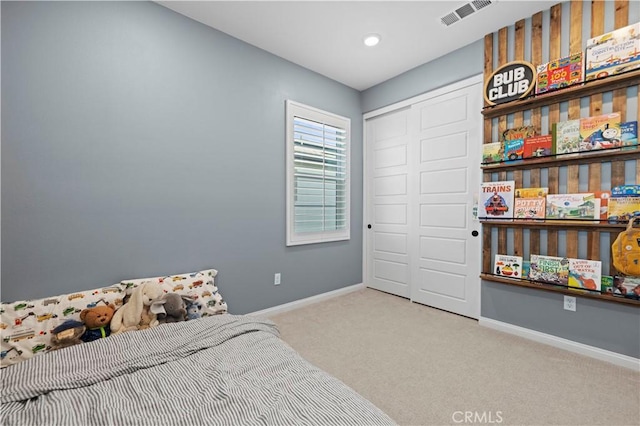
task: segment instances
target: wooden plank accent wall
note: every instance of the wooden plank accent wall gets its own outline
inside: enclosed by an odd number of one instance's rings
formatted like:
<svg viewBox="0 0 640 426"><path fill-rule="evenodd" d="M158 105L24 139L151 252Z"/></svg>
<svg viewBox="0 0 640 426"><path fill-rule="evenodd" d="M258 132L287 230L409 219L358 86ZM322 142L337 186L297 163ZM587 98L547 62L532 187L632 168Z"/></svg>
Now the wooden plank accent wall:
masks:
<svg viewBox="0 0 640 426"><path fill-rule="evenodd" d="M508 28L506 27L499 30L498 35L498 68L508 62ZM498 253L507 253L507 229L503 228L498 228ZM498 135L500 136L507 128L507 115L503 115L498 118ZM505 171L498 172L498 180L507 180L507 175Z"/></svg>
<svg viewBox="0 0 640 426"><path fill-rule="evenodd" d="M562 57L561 50L561 34L562 4L557 4L551 8L550 12L549 45L549 59L558 58ZM555 229L550 229L547 233L547 254L551 256L558 256L558 231ZM553 166L548 169L549 177L548 187L550 194L559 193L559 166ZM548 120L549 124L560 121L560 103L554 103L549 106Z"/></svg>
<svg viewBox="0 0 640 426"><path fill-rule="evenodd" d="M491 244L485 243L488 241L492 241L492 228L487 226L483 228L483 236L482 271L492 271ZM487 81L493 70L493 34L487 34L484 39L484 81ZM492 135L493 119L484 119L484 134L483 139L484 143L488 143L492 142L493 137ZM486 171L483 175L483 182L491 181L491 173ZM488 105L485 99L485 106Z"/></svg>
<svg viewBox="0 0 640 426"><path fill-rule="evenodd" d="M539 12L531 17L531 60L533 64L538 64L542 63L542 29L543 13ZM540 235L541 231L538 229L533 229L529 231L529 247L530 253L541 253L540 248ZM541 107L536 107L531 112L531 123L537 132L541 133L542 123ZM529 187L541 187L541 169L531 169Z"/></svg>
<svg viewBox="0 0 640 426"><path fill-rule="evenodd" d="M580 52L582 48L582 1L574 1L570 2L570 27L569 50L569 54ZM567 177L567 193L576 193L580 192L579 183L579 165L576 164L568 166ZM578 249L578 232L575 230L568 230L566 234L567 249L566 250L566 256L572 258L579 258ZM572 99L568 101L568 119L580 119L580 99Z"/></svg>
<svg viewBox="0 0 640 426"><path fill-rule="evenodd" d="M524 60L525 36L524 30L525 28L525 20L521 20L515 23L514 50L514 60ZM523 256L523 228L516 228L513 230L514 246L514 255ZM524 111L518 111L513 114L512 127L521 127L524 123ZM515 170L513 173L513 179L515 182L516 187L523 187L523 170Z"/></svg>
<svg viewBox="0 0 640 426"><path fill-rule="evenodd" d="M596 1L591 1L591 38L604 33L604 2ZM601 183L602 179L601 172L602 168L600 163L589 164L589 191L597 191L601 189ZM588 255L593 259L600 259L600 232L593 232L588 234L587 241L589 251ZM591 96L589 102L589 115L594 116L602 113L602 94L598 93Z"/></svg>
<svg viewBox="0 0 640 426"><path fill-rule="evenodd" d="M545 11L537 13L527 20L521 20L484 37L484 71L485 81L496 68L510 61L523 60L531 62L534 66L572 53L583 52L587 37L595 37L605 32L605 2L598 0L587 2L580 0L571 0L568 5L558 4ZM587 229L537 226L506 226L498 224L483 224L483 254L482 269L484 274L491 274L493 263L492 255L498 253L519 255L527 259L533 253L604 260L609 266L609 274L615 273L611 263L609 245L621 229L594 226ZM537 168L501 170L483 170L483 181L514 180L517 187L531 187L548 186L550 194L559 193L592 192L609 189L616 185L640 183L640 158L633 161L617 158L582 165L576 164L547 164ZM638 105L635 111L640 112L640 98L637 85L591 95L566 101L554 101L550 104L508 114L494 114L484 119L484 143L490 143L507 128L531 124L539 134L551 133L553 123L611 112L620 112L622 121L638 120L636 112L631 117L627 110L628 96L636 97ZM615 0L614 28L620 28L629 24L629 0ZM509 30L513 31L513 57L509 57ZM589 31L583 31L584 13L590 14ZM629 178L628 167L635 167L635 182L624 181ZM530 57L525 57L527 40L530 44ZM579 241L585 242L585 232L587 247L580 247ZM544 17L548 18L548 27L543 27ZM548 40L548 50L543 46L544 40ZM568 34L568 39L562 39L562 33ZM563 23L568 24L570 28L563 28ZM563 13L570 13L564 20ZM549 53L543 57L545 49Z"/></svg>

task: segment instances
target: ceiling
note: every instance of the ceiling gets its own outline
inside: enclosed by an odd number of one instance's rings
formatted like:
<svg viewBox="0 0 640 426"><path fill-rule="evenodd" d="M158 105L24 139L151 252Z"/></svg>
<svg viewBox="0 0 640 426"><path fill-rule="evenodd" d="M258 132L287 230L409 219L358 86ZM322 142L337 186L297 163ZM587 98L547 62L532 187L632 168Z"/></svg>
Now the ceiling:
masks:
<svg viewBox="0 0 640 426"><path fill-rule="evenodd" d="M159 4L246 42L360 91L366 89L482 38L487 34L548 8L560 1L536 1L496 0L449 26L440 23L442 17L469 3L465 1L445 1L158 1ZM366 47L363 43L364 36L374 32L381 36L381 42L376 47Z"/></svg>

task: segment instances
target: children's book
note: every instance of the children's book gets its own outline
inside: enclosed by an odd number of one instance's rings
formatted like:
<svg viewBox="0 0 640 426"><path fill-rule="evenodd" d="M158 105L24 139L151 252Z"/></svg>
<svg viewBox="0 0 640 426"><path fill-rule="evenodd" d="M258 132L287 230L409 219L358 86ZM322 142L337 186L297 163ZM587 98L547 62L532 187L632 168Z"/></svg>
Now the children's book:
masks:
<svg viewBox="0 0 640 426"><path fill-rule="evenodd" d="M620 113L613 113L596 116L580 118L580 152L616 148L622 145L621 140L620 117Z"/></svg>
<svg viewBox="0 0 640 426"><path fill-rule="evenodd" d="M537 75L536 94L539 94L555 90L579 83L583 81L583 65L582 60L583 58L582 51L574 54L543 64L537 66Z"/></svg>
<svg viewBox="0 0 640 426"><path fill-rule="evenodd" d="M479 207L480 205L479 219L513 219L513 217L515 181L499 181L497 182L485 182L480 184Z"/></svg>
<svg viewBox="0 0 640 426"><path fill-rule="evenodd" d="M499 162L503 161L504 155L503 146L503 142L494 142L490 143L483 144L483 150L482 163L485 164Z"/></svg>
<svg viewBox="0 0 640 426"><path fill-rule="evenodd" d="M535 187L533 188L519 188L515 190L515 198L533 198L540 197L545 198L548 193L548 187Z"/></svg>
<svg viewBox="0 0 640 426"><path fill-rule="evenodd" d="M640 23L636 23L588 40L585 55L585 80L591 80L605 77L629 71L635 69L640 68Z"/></svg>
<svg viewBox="0 0 640 426"><path fill-rule="evenodd" d="M548 192L548 187L537 187L535 188L519 188L515 190L514 211L514 218L521 219L545 219L546 196Z"/></svg>
<svg viewBox="0 0 640 426"><path fill-rule="evenodd" d="M612 197L609 199L607 219L610 223L621 223L628 222L633 217L640 217L640 197L636 196L620 197Z"/></svg>
<svg viewBox="0 0 640 426"><path fill-rule="evenodd" d="M613 280L613 284L612 291L613 295L618 296L622 296L628 298L636 299L640 299L640 277L619 276L615 276Z"/></svg>
<svg viewBox="0 0 640 426"><path fill-rule="evenodd" d="M601 293L605 294L609 294L613 293L613 276L607 275L602 275L601 278Z"/></svg>
<svg viewBox="0 0 640 426"><path fill-rule="evenodd" d="M524 139L524 145L523 158L531 158L548 156L553 154L553 140L552 135L537 135Z"/></svg>
<svg viewBox="0 0 640 426"><path fill-rule="evenodd" d="M544 219L546 213L545 209L546 203L546 197L536 197L534 198L515 198L514 203L514 218L519 219Z"/></svg>
<svg viewBox="0 0 640 426"><path fill-rule="evenodd" d="M618 185L620 186L613 187L611 191L611 196L616 198L621 197L640 196L640 185Z"/></svg>
<svg viewBox="0 0 640 426"><path fill-rule="evenodd" d="M514 139L512 140L506 140L502 143L504 143L504 161L512 161L519 160L523 158L524 146L524 139Z"/></svg>
<svg viewBox="0 0 640 426"><path fill-rule="evenodd" d="M595 198L599 200L599 209L600 215L599 219L602 221L606 221L608 218L608 203L611 196L611 191L595 191L594 194Z"/></svg>
<svg viewBox="0 0 640 426"><path fill-rule="evenodd" d="M576 193L574 194L551 194L547 195L546 210L546 219L565 219L600 220L600 212L599 199L595 198L594 193Z"/></svg>
<svg viewBox="0 0 640 426"><path fill-rule="evenodd" d="M602 265L601 261L582 259L577 259L569 258L569 271L568 286L571 287L589 290L601 291L601 275Z"/></svg>
<svg viewBox="0 0 640 426"><path fill-rule="evenodd" d="M516 256L504 255L496 254L494 261L494 269L493 273L496 275L514 278L522 278L522 256Z"/></svg>
<svg viewBox="0 0 640 426"><path fill-rule="evenodd" d="M504 131L501 136L501 141L516 140L521 139L523 140L527 138L535 135L535 127L531 125L524 126L513 128L509 128Z"/></svg>
<svg viewBox="0 0 640 426"><path fill-rule="evenodd" d="M629 150L636 149L638 145L638 121L630 121L628 122L624 122L620 124L620 137L623 150Z"/></svg>
<svg viewBox="0 0 640 426"><path fill-rule="evenodd" d="M580 146L580 122L579 118L574 120L571 120L553 123L552 128L553 145L555 148L555 154L565 154L578 153Z"/></svg>
<svg viewBox="0 0 640 426"><path fill-rule="evenodd" d="M565 258L532 254L530 260L530 266L529 279L536 281L560 285L567 286L568 284L569 268L569 259Z"/></svg>

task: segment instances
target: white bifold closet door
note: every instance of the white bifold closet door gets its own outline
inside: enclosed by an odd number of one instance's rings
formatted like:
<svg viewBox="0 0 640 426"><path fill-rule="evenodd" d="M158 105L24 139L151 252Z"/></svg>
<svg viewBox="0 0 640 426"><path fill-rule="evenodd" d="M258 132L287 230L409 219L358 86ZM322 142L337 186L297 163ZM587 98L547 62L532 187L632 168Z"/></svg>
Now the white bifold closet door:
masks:
<svg viewBox="0 0 640 426"><path fill-rule="evenodd" d="M410 138L409 117L410 109L403 109L367 121L367 143L368 171L365 175L367 180L367 208L369 217L365 231L367 235L366 261L367 267L367 286L404 297L410 297L409 276L409 233L410 193L409 156Z"/></svg>
<svg viewBox="0 0 640 426"><path fill-rule="evenodd" d="M472 212L480 180L480 152L482 141L482 87L480 82L447 90L439 89L433 96L425 95L410 106L368 119L366 123L366 226L365 268L366 284L370 287L411 299L413 301L474 318L479 317L481 239L480 225L473 217Z"/></svg>

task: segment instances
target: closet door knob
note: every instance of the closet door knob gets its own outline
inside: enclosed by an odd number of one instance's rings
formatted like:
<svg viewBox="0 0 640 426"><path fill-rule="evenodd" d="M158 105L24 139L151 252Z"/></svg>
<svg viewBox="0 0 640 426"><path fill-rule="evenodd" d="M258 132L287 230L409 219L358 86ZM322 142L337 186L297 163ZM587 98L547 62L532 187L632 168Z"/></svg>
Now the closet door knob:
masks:
<svg viewBox="0 0 640 426"><path fill-rule="evenodd" d="M371 229L372 227L371 223L370 225L369 223L367 226L368 229Z"/></svg>
<svg viewBox="0 0 640 426"><path fill-rule="evenodd" d="M473 230L471 234L472 234L473 237L477 237L479 234L480 233L476 230Z"/></svg>

